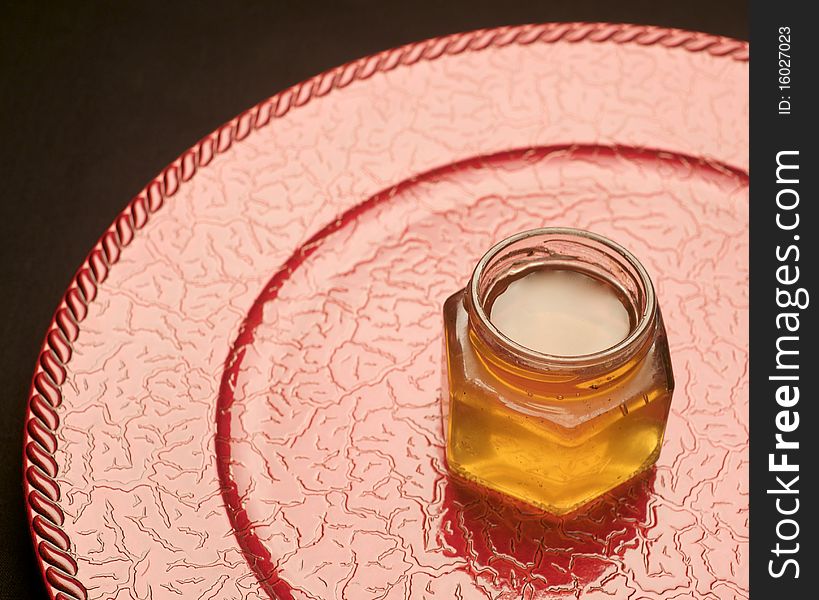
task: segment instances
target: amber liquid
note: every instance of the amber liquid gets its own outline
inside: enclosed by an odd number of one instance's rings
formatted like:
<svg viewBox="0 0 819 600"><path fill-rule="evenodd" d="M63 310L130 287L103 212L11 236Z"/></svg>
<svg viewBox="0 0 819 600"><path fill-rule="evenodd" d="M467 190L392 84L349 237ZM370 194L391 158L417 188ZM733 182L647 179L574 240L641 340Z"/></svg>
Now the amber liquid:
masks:
<svg viewBox="0 0 819 600"><path fill-rule="evenodd" d="M486 361L488 350L470 330L462 291L447 299L444 309L450 400L444 405L447 424L447 458L450 469L458 475L556 514L566 514L653 465L659 455L670 404L673 382L664 332L652 339L647 350L615 371L588 379L567 373L556 373L533 380L497 367L498 360Z"/></svg>

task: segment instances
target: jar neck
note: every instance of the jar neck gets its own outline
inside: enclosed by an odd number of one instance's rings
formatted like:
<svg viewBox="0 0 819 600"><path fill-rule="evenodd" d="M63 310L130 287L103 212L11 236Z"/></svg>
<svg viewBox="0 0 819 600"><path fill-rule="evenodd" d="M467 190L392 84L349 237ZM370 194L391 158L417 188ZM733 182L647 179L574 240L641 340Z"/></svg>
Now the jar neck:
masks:
<svg viewBox="0 0 819 600"><path fill-rule="evenodd" d="M465 290L465 307L467 311L472 342L487 367L514 379L565 382L581 379L593 383L599 379L610 380L628 371L640 356L646 353L658 325L659 318L653 285L644 268L628 250L606 238L586 231L566 228L543 228L520 233L502 241L489 250L478 263ZM550 355L527 348L503 334L489 318L494 288L502 281L517 277L531 270L544 268L576 271L602 281L612 287L629 313L631 325L628 336L614 346L592 354L570 356Z"/></svg>

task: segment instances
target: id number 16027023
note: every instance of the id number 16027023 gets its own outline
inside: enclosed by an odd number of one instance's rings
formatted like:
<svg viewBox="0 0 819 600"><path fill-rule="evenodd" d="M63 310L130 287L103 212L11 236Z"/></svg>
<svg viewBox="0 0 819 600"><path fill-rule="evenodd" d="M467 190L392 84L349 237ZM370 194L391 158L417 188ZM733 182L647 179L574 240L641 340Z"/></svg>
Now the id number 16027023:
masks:
<svg viewBox="0 0 819 600"><path fill-rule="evenodd" d="M791 28L787 26L783 26L778 28L778 80L780 95L778 110L780 115L788 115L791 111L791 99L790 95L791 83Z"/></svg>

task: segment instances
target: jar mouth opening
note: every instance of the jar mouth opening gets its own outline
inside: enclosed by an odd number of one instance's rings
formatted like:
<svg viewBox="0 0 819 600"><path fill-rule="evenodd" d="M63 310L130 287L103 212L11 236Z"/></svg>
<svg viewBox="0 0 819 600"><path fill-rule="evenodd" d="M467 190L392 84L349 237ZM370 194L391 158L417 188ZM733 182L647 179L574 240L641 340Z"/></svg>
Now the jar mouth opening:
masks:
<svg viewBox="0 0 819 600"><path fill-rule="evenodd" d="M475 268L466 291L466 306L472 328L490 349L510 355L518 365L536 370L577 369L596 367L612 368L628 360L643 346L655 323L656 301L653 285L646 270L633 254L620 245L598 234L579 229L550 227L525 231L504 239L492 247L480 260ZM551 268L576 271L601 280L614 288L630 315L631 325L628 335L615 345L590 354L570 355L547 354L522 345L501 332L490 318L493 288L502 279L529 271L536 268Z"/></svg>

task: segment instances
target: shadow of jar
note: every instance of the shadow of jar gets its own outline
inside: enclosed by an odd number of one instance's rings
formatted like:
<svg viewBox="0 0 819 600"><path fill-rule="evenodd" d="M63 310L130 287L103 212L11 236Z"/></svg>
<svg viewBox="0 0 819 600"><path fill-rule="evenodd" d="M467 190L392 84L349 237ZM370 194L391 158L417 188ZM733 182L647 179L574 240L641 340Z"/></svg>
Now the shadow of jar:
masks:
<svg viewBox="0 0 819 600"><path fill-rule="evenodd" d="M639 476L627 482L573 513L560 517L551 516L537 509L460 479L448 476L445 485L442 510L441 541L446 555L465 559L465 568L475 580L516 594L532 593L575 594L617 568L618 561L628 549L638 547L653 522L649 501L653 494L656 470L652 468Z"/></svg>

